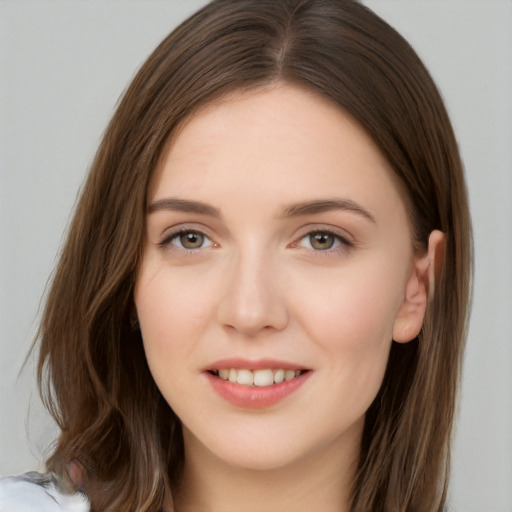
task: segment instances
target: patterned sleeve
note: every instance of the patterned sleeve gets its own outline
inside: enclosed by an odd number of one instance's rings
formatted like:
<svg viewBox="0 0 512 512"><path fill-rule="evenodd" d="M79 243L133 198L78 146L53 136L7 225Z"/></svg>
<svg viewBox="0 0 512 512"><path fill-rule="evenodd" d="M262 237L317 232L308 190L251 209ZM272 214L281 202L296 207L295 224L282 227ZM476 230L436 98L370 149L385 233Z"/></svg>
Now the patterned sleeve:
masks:
<svg viewBox="0 0 512 512"><path fill-rule="evenodd" d="M54 475L31 472L22 475L0 479L0 512L90 512L90 507L87 498L82 493L69 494L65 493Z"/></svg>

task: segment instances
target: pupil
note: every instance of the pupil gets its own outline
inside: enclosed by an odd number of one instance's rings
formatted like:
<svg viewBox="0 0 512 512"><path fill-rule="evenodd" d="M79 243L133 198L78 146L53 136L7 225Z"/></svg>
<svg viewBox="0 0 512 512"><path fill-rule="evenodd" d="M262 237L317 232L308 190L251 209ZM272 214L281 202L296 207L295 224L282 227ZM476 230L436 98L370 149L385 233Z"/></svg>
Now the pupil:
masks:
<svg viewBox="0 0 512 512"><path fill-rule="evenodd" d="M197 233L186 233L181 235L180 240L183 247L188 248L198 248L202 246L204 236Z"/></svg>
<svg viewBox="0 0 512 512"><path fill-rule="evenodd" d="M326 233L317 233L312 236L311 244L313 248L323 250L329 249L333 246L334 240L333 235Z"/></svg>

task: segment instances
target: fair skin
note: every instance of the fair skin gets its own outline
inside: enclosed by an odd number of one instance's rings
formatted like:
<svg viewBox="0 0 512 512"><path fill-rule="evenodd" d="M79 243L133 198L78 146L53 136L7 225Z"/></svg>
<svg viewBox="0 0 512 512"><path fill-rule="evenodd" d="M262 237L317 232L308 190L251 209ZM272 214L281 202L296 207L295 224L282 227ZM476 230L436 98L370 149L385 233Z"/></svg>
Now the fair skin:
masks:
<svg viewBox="0 0 512 512"><path fill-rule="evenodd" d="M420 331L427 299L430 255L414 255L406 210L388 164L369 137L348 115L331 103L297 87L281 84L229 96L188 120L162 156L148 192L147 238L136 284L135 302L150 370L162 394L182 421L186 457L183 477L175 499L178 512L334 511L349 511L351 486L356 468L365 414L382 382L391 342L409 342ZM293 371L282 383L283 370Z"/></svg>

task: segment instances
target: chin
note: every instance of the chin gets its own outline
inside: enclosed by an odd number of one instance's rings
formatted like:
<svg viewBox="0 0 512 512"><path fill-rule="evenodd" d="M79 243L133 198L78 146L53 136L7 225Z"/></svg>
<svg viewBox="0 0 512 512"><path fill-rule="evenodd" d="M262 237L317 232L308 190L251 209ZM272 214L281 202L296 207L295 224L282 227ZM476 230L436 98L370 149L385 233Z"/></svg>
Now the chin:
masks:
<svg viewBox="0 0 512 512"><path fill-rule="evenodd" d="M190 449L196 453L199 446L201 451L208 453L211 461L216 464L221 463L233 469L249 471L274 471L290 469L298 465L308 472L309 462L325 458L330 460L335 452L348 458L357 458L359 450L364 421L364 416L342 429L322 430L321 425L316 433L309 424L307 427L289 420L283 425L262 425L241 430L226 429L218 436L210 430L201 440L184 427L185 453Z"/></svg>

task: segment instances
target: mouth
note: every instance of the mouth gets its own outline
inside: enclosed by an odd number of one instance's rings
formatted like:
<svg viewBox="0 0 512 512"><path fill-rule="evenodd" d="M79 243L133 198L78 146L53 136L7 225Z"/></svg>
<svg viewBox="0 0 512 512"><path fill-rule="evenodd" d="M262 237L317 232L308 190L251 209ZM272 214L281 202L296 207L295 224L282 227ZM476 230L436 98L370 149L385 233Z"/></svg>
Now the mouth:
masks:
<svg viewBox="0 0 512 512"><path fill-rule="evenodd" d="M313 373L313 369L307 369L290 362L266 359L255 360L251 361L246 359L232 358L215 362L208 368L204 369L203 374L207 379L214 391L233 406L244 409L261 410L274 406L296 393L303 387Z"/></svg>
<svg viewBox="0 0 512 512"><path fill-rule="evenodd" d="M310 371L306 369L285 369L281 368L275 369L261 369L253 370L245 368L223 368L221 369L211 369L207 370L209 374L220 379L248 387L267 387L271 386L292 380Z"/></svg>

